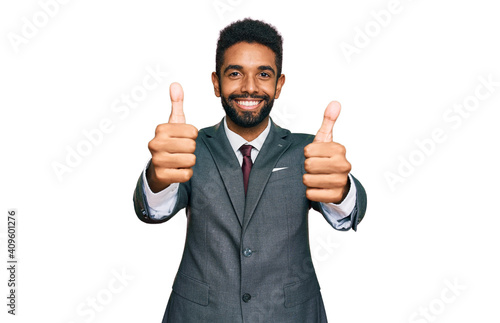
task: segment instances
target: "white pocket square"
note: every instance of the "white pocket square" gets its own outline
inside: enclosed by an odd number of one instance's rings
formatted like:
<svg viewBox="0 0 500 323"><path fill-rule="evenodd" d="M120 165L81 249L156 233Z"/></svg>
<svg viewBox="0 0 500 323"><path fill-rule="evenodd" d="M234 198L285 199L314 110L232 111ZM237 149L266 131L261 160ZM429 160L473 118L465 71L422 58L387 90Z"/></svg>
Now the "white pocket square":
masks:
<svg viewBox="0 0 500 323"><path fill-rule="evenodd" d="M271 171L274 172L282 170L289 168L287 167L283 167L279 168L275 168Z"/></svg>

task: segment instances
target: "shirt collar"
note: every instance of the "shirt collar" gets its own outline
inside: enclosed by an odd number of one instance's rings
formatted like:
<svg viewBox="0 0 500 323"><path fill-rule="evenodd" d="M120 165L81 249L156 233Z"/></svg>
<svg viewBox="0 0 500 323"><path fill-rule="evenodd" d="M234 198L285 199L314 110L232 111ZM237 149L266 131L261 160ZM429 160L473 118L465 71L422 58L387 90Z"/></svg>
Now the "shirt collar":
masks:
<svg viewBox="0 0 500 323"><path fill-rule="evenodd" d="M250 142L247 141L242 137L228 128L227 124L226 117L224 117L224 127L226 135L233 150L236 153L243 144L247 144L252 145L256 150L260 151L270 131L271 122L269 118L268 125L257 138Z"/></svg>

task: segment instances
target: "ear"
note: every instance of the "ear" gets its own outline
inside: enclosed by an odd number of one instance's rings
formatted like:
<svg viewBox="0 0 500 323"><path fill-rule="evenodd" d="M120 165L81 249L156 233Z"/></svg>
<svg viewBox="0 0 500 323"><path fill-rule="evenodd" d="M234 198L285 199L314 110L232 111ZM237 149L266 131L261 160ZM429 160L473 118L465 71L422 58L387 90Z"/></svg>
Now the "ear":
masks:
<svg viewBox="0 0 500 323"><path fill-rule="evenodd" d="M214 87L214 92L216 97L220 97L221 96L220 89L219 77L218 77L216 72L213 72L211 76L213 85Z"/></svg>
<svg viewBox="0 0 500 323"><path fill-rule="evenodd" d="M283 74L281 74L277 81L275 97L275 99L278 99L280 95L281 91L282 88L285 82L285 75Z"/></svg>

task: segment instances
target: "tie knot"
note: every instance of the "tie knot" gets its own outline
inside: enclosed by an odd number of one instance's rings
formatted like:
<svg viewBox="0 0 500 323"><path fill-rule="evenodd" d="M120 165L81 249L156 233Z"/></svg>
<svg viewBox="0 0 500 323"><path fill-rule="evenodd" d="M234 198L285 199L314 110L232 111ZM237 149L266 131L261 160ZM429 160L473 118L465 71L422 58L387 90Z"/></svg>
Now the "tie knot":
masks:
<svg viewBox="0 0 500 323"><path fill-rule="evenodd" d="M242 145L239 149L244 157L250 157L251 155L251 149L254 147L250 145Z"/></svg>

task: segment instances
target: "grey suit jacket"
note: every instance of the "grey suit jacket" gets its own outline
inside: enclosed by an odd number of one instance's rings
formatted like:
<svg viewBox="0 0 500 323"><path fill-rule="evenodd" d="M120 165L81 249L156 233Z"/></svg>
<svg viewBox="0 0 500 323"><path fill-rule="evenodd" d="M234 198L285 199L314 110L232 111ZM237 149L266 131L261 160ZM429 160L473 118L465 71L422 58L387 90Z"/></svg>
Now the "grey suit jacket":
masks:
<svg viewBox="0 0 500 323"><path fill-rule="evenodd" d="M199 130L195 154L197 158L190 181L180 184L178 198L173 214L160 221L150 219L143 189L142 175L139 179L134 195L135 212L141 220L148 223L165 222L182 209L186 208L188 223L184 252L164 317L163 322L183 323L218 322L287 322L314 323L327 321L319 286L311 259L308 235L308 212L311 207L321 212L319 203L309 201L305 196L306 187L301 183L304 172L304 147L312 141L314 136L302 134L294 134L273 124L270 132L253 166L250 176L247 195L245 199L241 168L232 150L221 122L216 126ZM358 180L354 179L357 191L357 202L351 217L354 231L362 219L366 209L366 193ZM275 172L271 170L282 167L288 168Z"/></svg>

